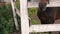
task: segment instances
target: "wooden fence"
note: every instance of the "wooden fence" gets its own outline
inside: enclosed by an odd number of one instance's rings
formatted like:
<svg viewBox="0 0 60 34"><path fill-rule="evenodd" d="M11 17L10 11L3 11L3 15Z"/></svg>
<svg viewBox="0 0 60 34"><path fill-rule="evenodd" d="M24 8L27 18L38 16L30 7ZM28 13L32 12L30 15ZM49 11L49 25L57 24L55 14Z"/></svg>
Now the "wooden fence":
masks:
<svg viewBox="0 0 60 34"><path fill-rule="evenodd" d="M21 34L29 34L29 32L46 32L50 31L48 32L53 31L60 31L60 24L52 24L40 25L42 24L38 25L31 25L29 28L29 19L28 12L28 8L34 7L38 7L38 3L37 5L31 5L28 3L27 5L27 0L20 0L20 15L19 15L21 19ZM54 7L59 7L60 5L60 4L53 5L52 3L52 6L50 5L47 6L50 7L50 6L53 7L56 6ZM10 0L12 1L14 0ZM14 12L14 9L13 10Z"/></svg>

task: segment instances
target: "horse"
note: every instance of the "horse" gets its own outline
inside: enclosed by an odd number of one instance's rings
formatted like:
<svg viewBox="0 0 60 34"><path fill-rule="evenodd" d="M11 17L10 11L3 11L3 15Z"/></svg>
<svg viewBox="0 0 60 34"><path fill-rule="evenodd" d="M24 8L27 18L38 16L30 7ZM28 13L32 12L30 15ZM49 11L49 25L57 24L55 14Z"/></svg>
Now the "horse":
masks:
<svg viewBox="0 0 60 34"><path fill-rule="evenodd" d="M49 2L49 0L40 0L39 6L37 14L38 18L41 20L41 24L53 24L55 21L56 20L60 18L60 14L59 16L60 12L60 7L46 7L46 6Z"/></svg>
<svg viewBox="0 0 60 34"><path fill-rule="evenodd" d="M38 12L37 10L37 15L41 22L41 24L54 24L55 20L60 19L60 14L59 16L60 12L60 7L46 7L47 4L49 4L49 0L40 0L39 5ZM50 34L52 33L50 32L49 32Z"/></svg>
<svg viewBox="0 0 60 34"><path fill-rule="evenodd" d="M50 0L40 0L39 6L38 10L37 15L41 21L41 24L52 24L54 21L53 17L49 16L53 9L54 8L46 8L46 6L49 1Z"/></svg>

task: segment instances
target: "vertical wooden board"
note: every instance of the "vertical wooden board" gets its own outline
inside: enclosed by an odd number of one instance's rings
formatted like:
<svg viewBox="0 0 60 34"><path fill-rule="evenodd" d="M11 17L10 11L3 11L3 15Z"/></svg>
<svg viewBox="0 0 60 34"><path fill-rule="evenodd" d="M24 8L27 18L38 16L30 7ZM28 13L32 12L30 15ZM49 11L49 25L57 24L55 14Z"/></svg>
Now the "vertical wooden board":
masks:
<svg viewBox="0 0 60 34"><path fill-rule="evenodd" d="M15 9L13 0L11 0L11 3L13 12L13 16L15 24L16 30L19 30L18 23L17 21Z"/></svg>
<svg viewBox="0 0 60 34"><path fill-rule="evenodd" d="M29 34L29 24L28 15L27 4L27 0L20 0L20 10L21 22L21 34Z"/></svg>

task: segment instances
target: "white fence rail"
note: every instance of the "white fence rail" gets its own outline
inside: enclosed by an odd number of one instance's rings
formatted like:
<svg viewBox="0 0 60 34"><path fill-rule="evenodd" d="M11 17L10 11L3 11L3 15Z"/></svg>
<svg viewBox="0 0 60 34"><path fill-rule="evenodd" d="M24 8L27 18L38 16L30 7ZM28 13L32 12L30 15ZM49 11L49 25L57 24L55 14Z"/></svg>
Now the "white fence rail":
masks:
<svg viewBox="0 0 60 34"><path fill-rule="evenodd" d="M56 31L60 31L60 24L49 24L43 25L39 24L41 25L33 25L30 27L30 31L28 32L47 32Z"/></svg>
<svg viewBox="0 0 60 34"><path fill-rule="evenodd" d="M60 0L50 0L49 5L48 3L46 7L60 7ZM37 7L38 7L39 3L40 2L28 2L28 8Z"/></svg>

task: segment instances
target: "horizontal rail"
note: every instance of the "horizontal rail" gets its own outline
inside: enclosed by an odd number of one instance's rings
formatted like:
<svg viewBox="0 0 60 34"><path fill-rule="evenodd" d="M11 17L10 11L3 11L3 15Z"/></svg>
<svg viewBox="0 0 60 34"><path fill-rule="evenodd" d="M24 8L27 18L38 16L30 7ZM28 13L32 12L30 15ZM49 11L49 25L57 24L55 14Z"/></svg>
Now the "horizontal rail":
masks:
<svg viewBox="0 0 60 34"><path fill-rule="evenodd" d="M55 1L57 2L49 2L51 3L46 6L47 7L60 7L60 1ZM28 2L28 8L37 7L38 7L39 3L40 2Z"/></svg>
<svg viewBox="0 0 60 34"><path fill-rule="evenodd" d="M60 31L60 24L46 24L44 25L34 25L30 26L30 31L28 32L45 32L56 31Z"/></svg>

